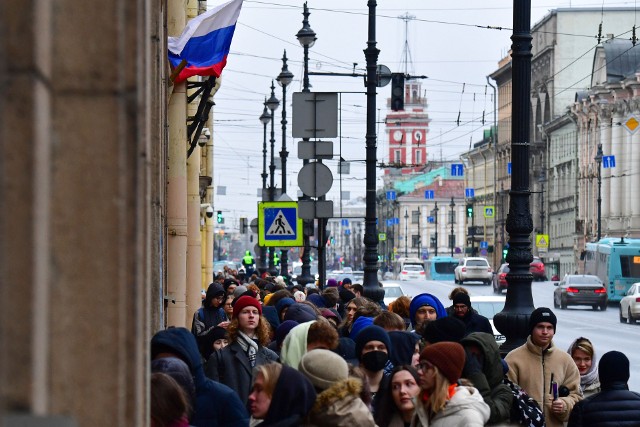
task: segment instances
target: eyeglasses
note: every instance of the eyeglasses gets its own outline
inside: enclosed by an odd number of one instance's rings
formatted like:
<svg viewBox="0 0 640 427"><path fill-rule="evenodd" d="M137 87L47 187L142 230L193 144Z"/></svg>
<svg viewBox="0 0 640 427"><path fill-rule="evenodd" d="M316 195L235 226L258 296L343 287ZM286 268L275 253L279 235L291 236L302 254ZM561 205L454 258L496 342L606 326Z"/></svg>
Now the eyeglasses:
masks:
<svg viewBox="0 0 640 427"><path fill-rule="evenodd" d="M427 361L419 361L421 362L417 365L417 369L423 371L421 372L425 372L429 370L434 368L434 365Z"/></svg>

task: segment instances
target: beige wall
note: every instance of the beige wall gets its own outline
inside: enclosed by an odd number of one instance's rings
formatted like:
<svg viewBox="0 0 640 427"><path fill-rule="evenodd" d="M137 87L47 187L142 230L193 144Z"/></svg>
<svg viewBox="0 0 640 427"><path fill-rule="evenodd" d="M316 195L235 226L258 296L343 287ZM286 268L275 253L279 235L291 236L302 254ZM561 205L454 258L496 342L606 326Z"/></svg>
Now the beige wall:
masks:
<svg viewBox="0 0 640 427"><path fill-rule="evenodd" d="M82 426L146 425L148 348L151 331L159 325L159 304L152 304L151 295L157 296L162 278L163 193L163 153L166 116L163 85L165 58L164 13L159 2L120 0L95 2L22 0L0 4L0 56L0 184L0 425L14 413L45 417L62 416Z"/></svg>

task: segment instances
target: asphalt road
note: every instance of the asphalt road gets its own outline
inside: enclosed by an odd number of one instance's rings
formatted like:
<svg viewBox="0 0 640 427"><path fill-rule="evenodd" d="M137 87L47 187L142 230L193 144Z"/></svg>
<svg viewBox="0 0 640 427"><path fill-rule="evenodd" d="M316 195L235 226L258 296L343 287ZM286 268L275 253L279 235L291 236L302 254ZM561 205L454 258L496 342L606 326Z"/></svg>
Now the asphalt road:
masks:
<svg viewBox="0 0 640 427"><path fill-rule="evenodd" d="M588 338L593 342L598 357L610 350L617 350L626 354L630 361L631 375L629 386L631 390L640 392L640 324L633 325L619 323L619 309L617 304L610 304L606 311L593 311L591 307L583 306L570 307L565 310L553 309L553 294L554 286L553 282L532 282L532 289L534 307L548 307L552 309L558 318L557 333L554 338L555 345L563 349L567 349L573 340L581 336ZM430 293L438 297L446 307L452 304L448 297L452 288L458 286L451 281L439 281L417 280L404 282L387 280L382 283L395 282L400 284L406 294L413 296L426 292ZM479 284L464 284L471 296L493 295L492 287Z"/></svg>

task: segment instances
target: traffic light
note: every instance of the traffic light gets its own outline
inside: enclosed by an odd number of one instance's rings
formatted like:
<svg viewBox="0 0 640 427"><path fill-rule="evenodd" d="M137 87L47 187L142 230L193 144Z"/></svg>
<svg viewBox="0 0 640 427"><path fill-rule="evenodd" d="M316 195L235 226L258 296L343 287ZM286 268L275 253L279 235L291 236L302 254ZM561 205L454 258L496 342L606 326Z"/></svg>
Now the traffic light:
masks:
<svg viewBox="0 0 640 427"><path fill-rule="evenodd" d="M466 204L466 214L468 218L473 218L474 214L474 209L473 204Z"/></svg>
<svg viewBox="0 0 640 427"><path fill-rule="evenodd" d="M502 254L503 260L507 260L506 259L508 252L509 246L508 244L503 247Z"/></svg>
<svg viewBox="0 0 640 427"><path fill-rule="evenodd" d="M222 211L218 210L217 213L217 223L220 224L224 223L224 219L222 213Z"/></svg>
<svg viewBox="0 0 640 427"><path fill-rule="evenodd" d="M391 80L391 107L392 111L400 111L404 110L404 74L400 73L393 73Z"/></svg>

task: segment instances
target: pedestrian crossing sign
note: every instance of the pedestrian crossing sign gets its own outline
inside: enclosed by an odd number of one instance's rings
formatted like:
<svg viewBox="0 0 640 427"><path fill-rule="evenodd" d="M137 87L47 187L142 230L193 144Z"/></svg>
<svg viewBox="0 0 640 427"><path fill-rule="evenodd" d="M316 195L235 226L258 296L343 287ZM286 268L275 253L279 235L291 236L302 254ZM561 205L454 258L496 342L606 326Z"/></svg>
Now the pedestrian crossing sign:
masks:
<svg viewBox="0 0 640 427"><path fill-rule="evenodd" d="M549 246L549 236L546 234L536 234L536 247L539 248L548 248Z"/></svg>
<svg viewBox="0 0 640 427"><path fill-rule="evenodd" d="M302 220L298 216L298 202L260 202L258 205L258 224L259 246L272 247L294 247L303 245Z"/></svg>

